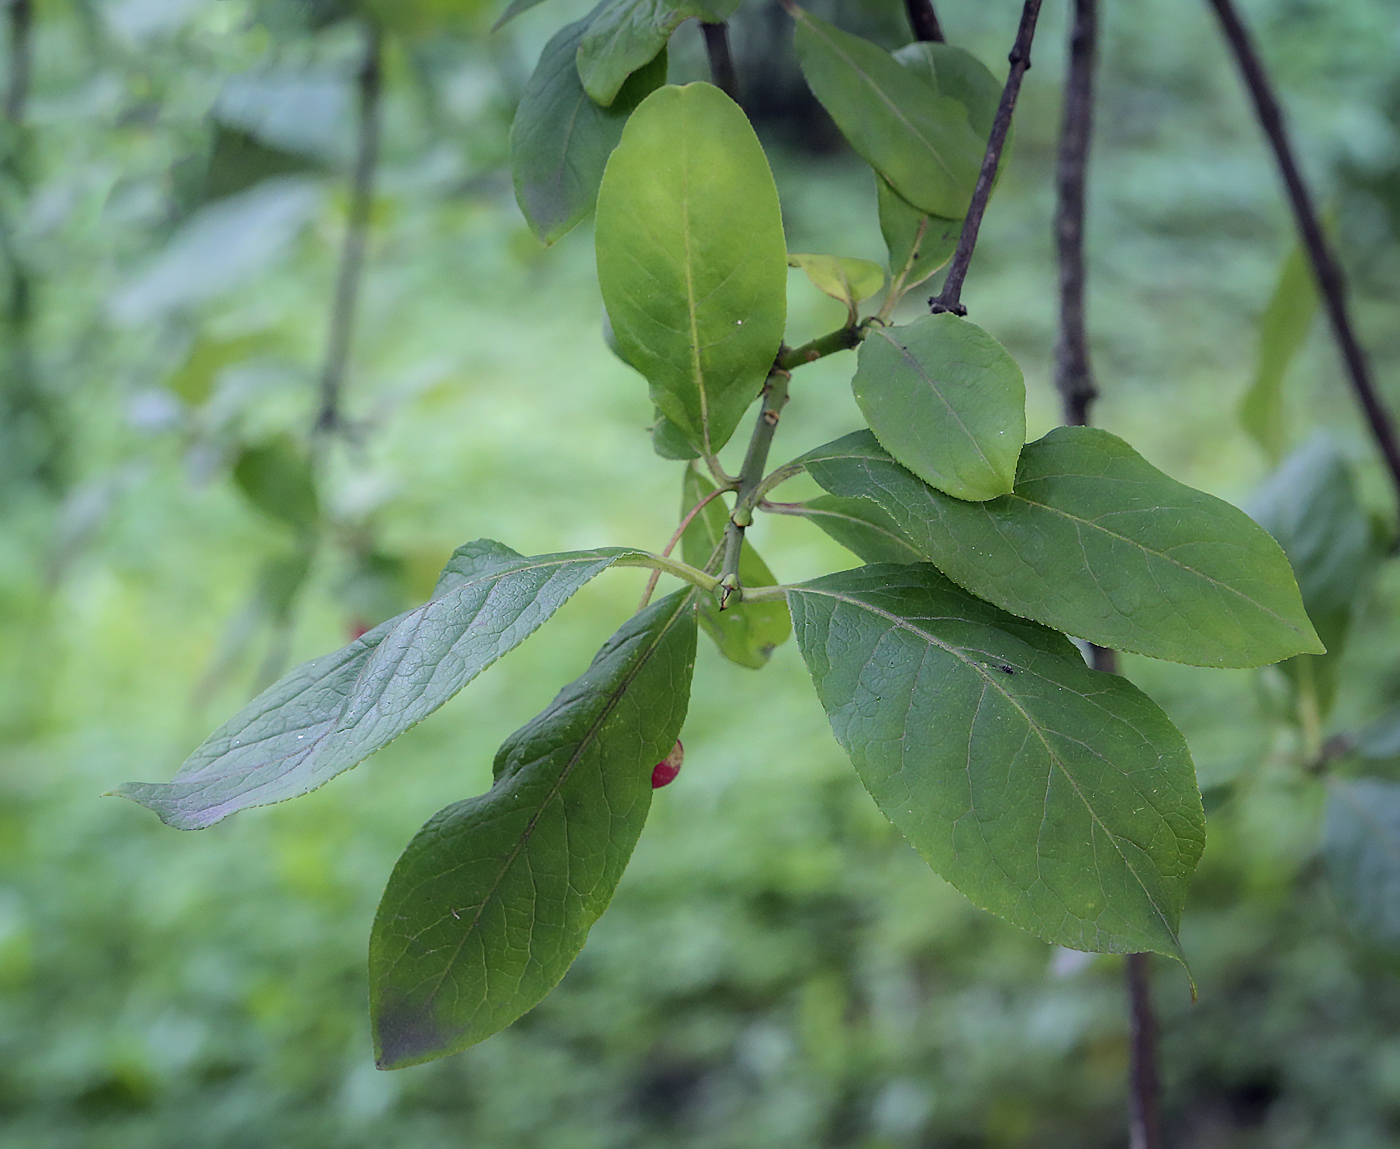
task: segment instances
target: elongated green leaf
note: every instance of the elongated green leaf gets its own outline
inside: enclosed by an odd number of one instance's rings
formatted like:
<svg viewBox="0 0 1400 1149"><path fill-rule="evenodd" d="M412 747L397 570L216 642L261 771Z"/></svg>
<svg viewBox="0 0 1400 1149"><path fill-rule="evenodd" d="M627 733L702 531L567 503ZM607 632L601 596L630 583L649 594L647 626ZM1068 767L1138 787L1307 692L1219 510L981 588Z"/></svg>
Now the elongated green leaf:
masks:
<svg viewBox="0 0 1400 1149"><path fill-rule="evenodd" d="M310 460L288 435L281 435L254 446L244 447L233 466L233 478L239 489L258 510L301 533L310 533L316 528L320 515L318 498Z"/></svg>
<svg viewBox="0 0 1400 1149"><path fill-rule="evenodd" d="M965 216L986 146L969 124L968 111L959 101L937 93L928 82L873 43L842 31L802 10L795 11L795 43L799 64L810 89L854 148L904 199L925 213L955 220Z"/></svg>
<svg viewBox="0 0 1400 1149"><path fill-rule="evenodd" d="M1092 671L1063 636L1003 613L957 588L927 563L913 566L881 565L830 575L788 591L797 639L835 733L879 807L936 870L977 904L1052 942L1078 949L1120 952L1149 950L1181 958L1176 931L1189 880L1204 846L1204 816L1186 743L1159 708L1123 678Z"/></svg>
<svg viewBox="0 0 1400 1149"><path fill-rule="evenodd" d="M1002 94L1003 86L980 60L965 49L946 43L918 41L904 46L893 53L893 59L925 80L939 95L957 100L966 110L970 126L984 143L990 135ZM1002 152L1002 166L1006 162L1011 142L1012 128Z"/></svg>
<svg viewBox="0 0 1400 1149"><path fill-rule="evenodd" d="M179 829L203 829L242 809L283 801L309 792L362 761L437 709L472 679L531 634L588 580L634 552L613 548L526 558L494 541L480 540L459 548L444 571L431 601L371 630L341 650L296 667L217 730L186 761L169 784L127 783L115 791L155 811L167 823Z"/></svg>
<svg viewBox="0 0 1400 1149"><path fill-rule="evenodd" d="M1283 384L1288 368L1305 341L1318 309L1318 295L1307 255L1301 246L1295 246L1284 262L1273 294L1259 324L1259 345L1256 371L1250 387L1241 401L1239 414L1242 427L1260 446L1271 461L1278 462L1286 451L1286 409Z"/></svg>
<svg viewBox="0 0 1400 1149"><path fill-rule="evenodd" d="M687 711L696 640L692 593L682 590L634 617L605 645L586 673L565 689L543 713L507 740L496 757L496 783L487 794L443 809L416 835L393 871L377 913L370 942L371 1013L379 1067L400 1068L457 1051L496 1033L538 1003L561 979L611 898L650 810L652 769L672 750Z"/></svg>
<svg viewBox="0 0 1400 1149"><path fill-rule="evenodd" d="M544 2L544 0L513 0L506 9L492 26L491 31L495 32L524 12Z"/></svg>
<svg viewBox="0 0 1400 1149"><path fill-rule="evenodd" d="M699 451L717 453L760 391L782 341L786 314L786 248L776 190L763 150L742 111L716 87L699 84L663 87L647 98L633 114L607 166L599 196L596 225L598 273L601 291L622 357L648 377L653 401Z"/></svg>
<svg viewBox="0 0 1400 1149"><path fill-rule="evenodd" d="M791 621L787 606L783 601L732 604L722 611L710 596L702 596L699 601L699 623L726 658L743 666L759 670L768 662L773 650L791 635ZM693 520L682 536L682 553L686 563L704 569L723 542L728 518L727 508L721 499L713 499ZM739 577L744 587L777 586L777 580L751 544L746 541L740 557ZM716 487L692 465L687 468L683 482L682 515L687 513Z"/></svg>
<svg viewBox="0 0 1400 1149"><path fill-rule="evenodd" d="M590 17L590 23L577 49L577 69L585 90L601 105L611 105L629 76L656 57L677 27L687 19L694 18L713 23L724 22L737 9L739 0L604 0Z"/></svg>
<svg viewBox="0 0 1400 1149"><path fill-rule="evenodd" d="M804 504L800 513L845 547L867 563L895 562L900 563L924 562L924 557L880 507L870 500L823 495Z"/></svg>
<svg viewBox="0 0 1400 1149"><path fill-rule="evenodd" d="M889 252L892 278L904 272L904 288L911 288L927 280L951 258L961 235L962 221L927 215L901 197L884 179L877 176L878 209L881 229ZM982 63L965 50L943 43L914 42L896 51L893 59L925 80L940 95L957 100L965 106L972 129L984 142L989 136L1001 94L1001 85ZM998 170L998 180L1011 155L1015 127L1009 129Z"/></svg>
<svg viewBox="0 0 1400 1149"><path fill-rule="evenodd" d="M929 216L906 201L877 173L877 200L879 223L889 254L890 273L893 280L903 274L903 286L910 289L925 281L947 263L955 251L962 231L962 221Z"/></svg>
<svg viewBox="0 0 1400 1149"><path fill-rule="evenodd" d="M1330 883L1337 902L1354 928L1388 945L1400 945L1400 783L1371 779L1331 780L1325 818L1324 851Z"/></svg>
<svg viewBox="0 0 1400 1149"><path fill-rule="evenodd" d="M803 457L810 474L833 495L874 499L924 555L963 588L1009 611L1104 646L1190 664L1232 667L1263 665L1300 653L1324 651L1309 621L1287 561L1277 543L1239 509L1163 475L1119 438L1098 429L1061 426L1022 450L1014 494L979 504L954 499L924 483L892 459L867 430L848 435Z"/></svg>
<svg viewBox="0 0 1400 1149"><path fill-rule="evenodd" d="M591 101L580 83L574 55L589 22L587 18L562 28L547 44L520 100L511 131L512 170L517 200L534 233L546 244L554 243L592 211L607 160L619 140L628 117L645 96L665 82L667 65L665 50L627 79L613 104L606 109Z"/></svg>
<svg viewBox="0 0 1400 1149"><path fill-rule="evenodd" d="M877 439L892 456L926 482L959 499L984 500L1012 492L1017 460L1025 439L1025 386L1020 368L1000 344L978 326L947 312L922 316L904 327L873 327L860 348L852 392Z"/></svg>
<svg viewBox="0 0 1400 1149"><path fill-rule="evenodd" d="M813 284L824 293L844 303L853 310L858 303L875 295L884 285L884 270L877 264L868 260L819 254L793 253L788 256L789 265L802 269Z"/></svg>
<svg viewBox="0 0 1400 1149"><path fill-rule="evenodd" d="M1281 544L1295 574L1305 608L1328 653L1321 655L1301 655L1281 665L1299 689L1312 690L1320 715L1327 715L1335 692L1337 663L1343 651L1352 615L1371 579L1380 555L1373 536L1369 517L1359 499L1349 467L1332 442L1321 433L1293 452L1259 491L1250 505L1253 516Z"/></svg>

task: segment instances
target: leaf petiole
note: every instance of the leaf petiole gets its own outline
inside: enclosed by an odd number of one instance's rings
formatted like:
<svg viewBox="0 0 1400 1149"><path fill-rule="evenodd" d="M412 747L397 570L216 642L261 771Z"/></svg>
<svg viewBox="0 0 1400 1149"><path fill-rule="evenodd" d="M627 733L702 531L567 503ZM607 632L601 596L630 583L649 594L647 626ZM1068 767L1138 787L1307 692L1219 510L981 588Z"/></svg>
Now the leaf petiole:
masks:
<svg viewBox="0 0 1400 1149"><path fill-rule="evenodd" d="M670 574L712 594L719 586L719 579L680 560L647 552L638 551L617 560L613 565L617 567L632 567L656 570L662 573Z"/></svg>

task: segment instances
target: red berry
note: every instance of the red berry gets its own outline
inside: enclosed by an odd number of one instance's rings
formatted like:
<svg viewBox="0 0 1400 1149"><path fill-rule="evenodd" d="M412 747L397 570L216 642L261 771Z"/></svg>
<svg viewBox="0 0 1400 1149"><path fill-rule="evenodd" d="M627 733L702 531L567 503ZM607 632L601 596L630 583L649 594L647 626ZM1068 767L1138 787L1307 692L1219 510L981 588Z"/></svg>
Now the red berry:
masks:
<svg viewBox="0 0 1400 1149"><path fill-rule="evenodd" d="M670 784L679 775L684 758L684 748L679 738L669 755L654 767L651 778L653 790Z"/></svg>

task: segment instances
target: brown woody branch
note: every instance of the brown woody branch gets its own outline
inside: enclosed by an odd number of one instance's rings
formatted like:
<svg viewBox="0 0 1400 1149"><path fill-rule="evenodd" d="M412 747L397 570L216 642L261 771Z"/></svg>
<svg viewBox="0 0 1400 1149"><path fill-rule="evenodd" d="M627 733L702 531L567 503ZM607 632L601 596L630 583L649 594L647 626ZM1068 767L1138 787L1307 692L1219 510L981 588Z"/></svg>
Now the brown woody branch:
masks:
<svg viewBox="0 0 1400 1149"><path fill-rule="evenodd" d="M978 178L956 250L941 293L928 302L933 313L948 312L965 316L966 309L961 302L961 292L976 244L979 230L999 165L1024 74L1030 68L1030 53L1042 0L1025 0L1016 39L1009 55L1010 69L999 104Z"/></svg>
<svg viewBox="0 0 1400 1149"><path fill-rule="evenodd" d="M912 33L916 40L927 42L945 42L945 36L931 0L905 0L908 20Z"/></svg>
<svg viewBox="0 0 1400 1149"><path fill-rule="evenodd" d="M1255 113L1273 151L1282 176L1298 230L1309 257L1317 284L1353 390L1400 499L1400 446L1392 418L1378 392L1367 356L1355 333L1349 312L1345 278L1320 225L1318 214L1295 157L1281 107L1249 33L1231 0L1208 0L1216 14L1255 107Z"/></svg>

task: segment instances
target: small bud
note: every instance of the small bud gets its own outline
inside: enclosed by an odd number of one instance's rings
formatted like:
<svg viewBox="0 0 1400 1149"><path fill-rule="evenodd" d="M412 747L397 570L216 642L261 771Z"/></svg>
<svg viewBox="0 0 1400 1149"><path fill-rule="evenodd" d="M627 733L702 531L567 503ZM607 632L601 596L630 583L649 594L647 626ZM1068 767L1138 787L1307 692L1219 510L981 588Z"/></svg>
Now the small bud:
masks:
<svg viewBox="0 0 1400 1149"><path fill-rule="evenodd" d="M674 747L667 757L657 764L652 771L652 788L656 789L669 785L679 774L684 758L684 747L678 738Z"/></svg>

